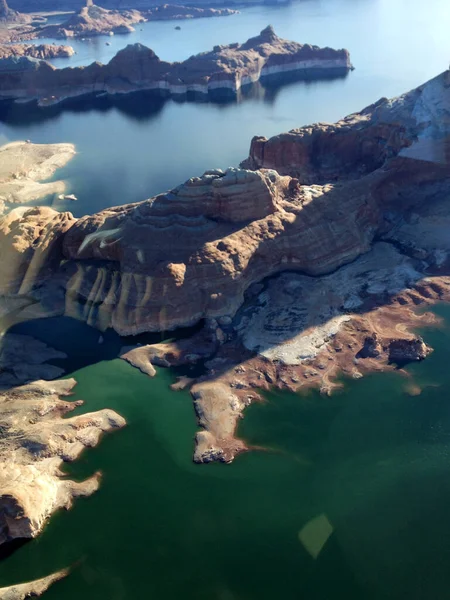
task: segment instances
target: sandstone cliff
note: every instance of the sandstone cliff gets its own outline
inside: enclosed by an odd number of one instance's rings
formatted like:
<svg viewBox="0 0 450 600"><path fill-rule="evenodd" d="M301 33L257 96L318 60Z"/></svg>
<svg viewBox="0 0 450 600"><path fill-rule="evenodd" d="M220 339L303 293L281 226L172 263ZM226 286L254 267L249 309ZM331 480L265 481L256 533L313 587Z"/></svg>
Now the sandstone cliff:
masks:
<svg viewBox="0 0 450 600"><path fill-rule="evenodd" d="M0 61L0 98L37 98L43 103L55 103L70 97L93 93L126 93L142 90L150 90L159 95L235 95L240 88L253 82L294 72L301 76L301 74L346 73L351 67L348 51L299 44L278 38L269 26L258 36L240 45L216 46L212 51L193 56L181 63L170 63L160 60L152 50L138 44L123 49L106 65L96 63L83 67L58 69L48 63L30 58Z"/></svg>
<svg viewBox="0 0 450 600"><path fill-rule="evenodd" d="M448 164L448 90L450 75L448 71L424 85L393 100L384 98L360 112L349 116L335 124L320 123L283 133L268 139L258 136L252 139L249 157L242 163L242 167L254 169L265 168L276 169L279 173L299 178L302 184L320 183L359 178L382 166L386 161L398 155L443 164Z"/></svg>

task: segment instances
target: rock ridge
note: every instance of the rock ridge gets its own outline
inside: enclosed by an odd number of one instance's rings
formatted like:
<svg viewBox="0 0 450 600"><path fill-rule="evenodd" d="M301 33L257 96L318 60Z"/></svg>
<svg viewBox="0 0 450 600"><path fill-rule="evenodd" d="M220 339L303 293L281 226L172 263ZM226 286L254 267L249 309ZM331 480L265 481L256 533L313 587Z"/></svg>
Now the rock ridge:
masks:
<svg viewBox="0 0 450 600"><path fill-rule="evenodd" d="M227 46L216 46L212 51L193 56L181 63L170 63L160 60L152 50L140 44L130 45L121 51L107 64L94 63L86 67L63 68L59 69L48 63L30 58L22 58L14 62L0 60L0 98L37 99L44 105L53 104L68 98L89 94L108 93L112 94L149 91L165 97L170 95L229 96L234 97L243 86L276 77L283 78L289 73L302 77L320 77L331 73L346 74L351 67L349 51L324 48L283 40L264 29L260 35L243 44L231 44Z"/></svg>

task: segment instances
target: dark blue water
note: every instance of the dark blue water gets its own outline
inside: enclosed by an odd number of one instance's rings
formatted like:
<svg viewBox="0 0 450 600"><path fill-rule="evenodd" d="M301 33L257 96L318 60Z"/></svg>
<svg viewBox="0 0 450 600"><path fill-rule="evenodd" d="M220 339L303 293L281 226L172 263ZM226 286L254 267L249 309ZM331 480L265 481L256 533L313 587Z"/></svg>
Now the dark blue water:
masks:
<svg viewBox="0 0 450 600"><path fill-rule="evenodd" d="M242 41L255 34L271 22L279 35L296 41L349 48L356 69L347 78L313 83L295 83L276 90L253 89L246 101L226 105L167 102L158 104L149 99L121 98L113 106L105 100L99 108L84 102L74 109L61 112L58 108L37 114L28 107L3 112L0 118L0 142L19 139L31 139L36 142L75 142L79 154L59 175L68 180L70 190L79 197L78 203L57 203L58 208L72 210L78 215L94 212L104 207L144 199L178 184L193 175L199 175L208 168L234 166L247 155L252 136L262 134L268 136L316 121L332 121L364 107L382 96L394 96L413 88L447 68L450 54L450 13L447 0L306 0L279 7L254 7L231 17L187 21L181 23L182 31L175 31L173 22L147 23L130 36L113 36L111 47L105 47L103 38L77 43L78 56L65 62L73 64L109 59L118 49L131 42L141 41L152 47L163 59L180 60L219 43Z"/></svg>

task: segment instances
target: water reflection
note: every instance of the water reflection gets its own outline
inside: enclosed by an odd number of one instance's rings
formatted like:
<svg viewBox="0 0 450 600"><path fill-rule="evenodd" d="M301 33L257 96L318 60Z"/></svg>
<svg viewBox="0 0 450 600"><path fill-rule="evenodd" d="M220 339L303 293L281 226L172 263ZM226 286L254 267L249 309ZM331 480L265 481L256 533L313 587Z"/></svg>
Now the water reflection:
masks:
<svg viewBox="0 0 450 600"><path fill-rule="evenodd" d="M272 78L267 81L255 83L241 88L235 97L219 97L212 99L202 94L189 93L185 96L164 98L151 91L141 91L133 93L108 95L104 94L95 95L91 94L65 100L52 106L39 107L36 102L24 102L4 101L0 102L0 122L10 125L18 125L22 126L42 123L56 118L64 112L77 114L95 111L99 113L107 113L112 110L116 109L133 121L150 121L158 117L168 101L177 104L191 103L212 104L219 108L251 101L259 101L273 106L282 88L297 85L310 86L344 79L350 75L347 70L318 74L300 73L283 74L281 78Z"/></svg>

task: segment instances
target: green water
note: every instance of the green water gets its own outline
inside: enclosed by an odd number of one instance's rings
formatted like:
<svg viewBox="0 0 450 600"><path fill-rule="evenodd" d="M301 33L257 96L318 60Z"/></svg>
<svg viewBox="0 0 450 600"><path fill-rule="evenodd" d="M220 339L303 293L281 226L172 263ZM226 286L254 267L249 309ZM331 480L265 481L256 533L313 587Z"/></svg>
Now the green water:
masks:
<svg viewBox="0 0 450 600"><path fill-rule="evenodd" d="M76 500L73 510L56 514L38 539L25 544L0 564L0 586L39 577L69 565L75 565L70 576L49 590L47 600L132 600L140 598L214 600L306 599L311 600L448 599L450 587L450 473L450 371L447 365L450 327L426 331L426 338L436 350L427 361L409 368L414 382L424 387L420 396L410 396L405 390L408 380L397 374L376 375L346 383L344 391L328 399L314 393L304 396L282 393L269 394L265 403L249 407L239 433L251 443L267 449L241 456L231 465L194 465L191 460L196 422L189 393L169 391L168 385L175 375L163 369L151 380L122 361L109 358L108 339L99 351L98 361L69 374L78 380L75 397L87 401L83 411L111 407L127 418L128 427L105 437L98 448L89 450L66 471L78 480L100 469L105 474L100 491L90 498ZM315 559L299 539L299 531L316 516L330 524L332 533ZM61 336L79 357L84 344L67 335ZM450 307L438 308L450 323Z"/></svg>

